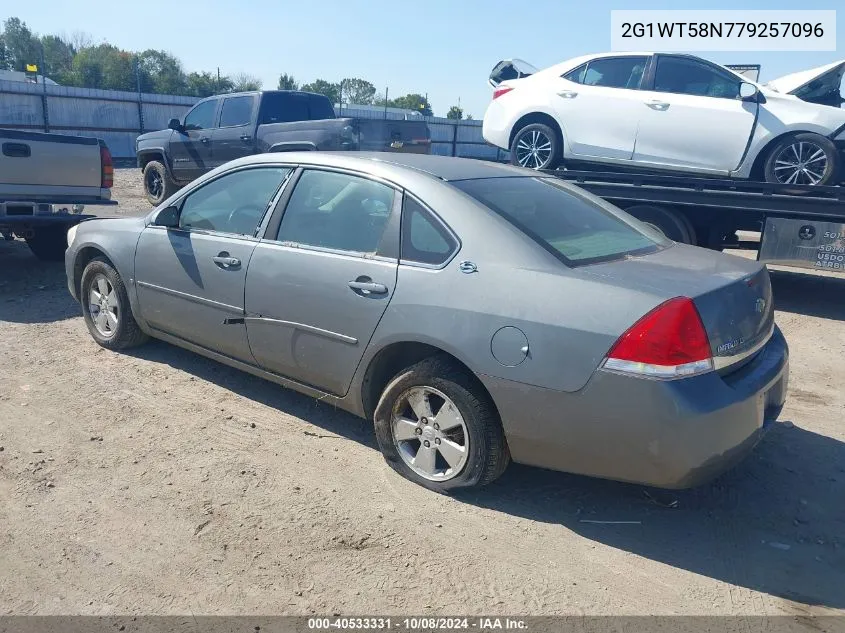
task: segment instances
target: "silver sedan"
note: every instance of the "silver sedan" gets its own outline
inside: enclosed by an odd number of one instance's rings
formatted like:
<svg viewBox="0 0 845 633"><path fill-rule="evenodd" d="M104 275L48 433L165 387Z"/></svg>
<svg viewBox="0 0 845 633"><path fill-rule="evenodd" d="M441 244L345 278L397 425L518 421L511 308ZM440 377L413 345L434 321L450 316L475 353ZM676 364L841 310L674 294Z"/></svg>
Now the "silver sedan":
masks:
<svg viewBox="0 0 845 633"><path fill-rule="evenodd" d="M101 346L118 351L155 337L323 400L374 421L378 443L387 462L403 476L436 491L486 484L500 475L510 461L663 487L687 487L709 479L737 461L755 444L783 406L788 376L788 346L774 322L769 275L759 263L674 243L609 204L555 178L508 166L438 156L310 152L253 156L221 166L172 196L146 217L90 220L69 231L66 264L69 291L79 300L89 333Z"/></svg>

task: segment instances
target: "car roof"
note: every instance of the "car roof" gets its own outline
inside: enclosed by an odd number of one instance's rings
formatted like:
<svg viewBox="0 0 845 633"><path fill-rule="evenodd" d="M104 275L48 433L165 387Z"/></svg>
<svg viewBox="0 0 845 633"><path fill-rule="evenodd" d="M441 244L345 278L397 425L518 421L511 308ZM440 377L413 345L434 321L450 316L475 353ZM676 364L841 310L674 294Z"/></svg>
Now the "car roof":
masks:
<svg viewBox="0 0 845 633"><path fill-rule="evenodd" d="M335 152L306 151L300 152L269 153L253 155L237 160L237 163L245 165L250 164L281 161L306 165L342 168L364 171L385 171L407 171L424 174L446 182L486 178L517 177L536 176L536 172L529 170L495 162L472 159L425 154L408 154L389 152L359 152L355 151Z"/></svg>

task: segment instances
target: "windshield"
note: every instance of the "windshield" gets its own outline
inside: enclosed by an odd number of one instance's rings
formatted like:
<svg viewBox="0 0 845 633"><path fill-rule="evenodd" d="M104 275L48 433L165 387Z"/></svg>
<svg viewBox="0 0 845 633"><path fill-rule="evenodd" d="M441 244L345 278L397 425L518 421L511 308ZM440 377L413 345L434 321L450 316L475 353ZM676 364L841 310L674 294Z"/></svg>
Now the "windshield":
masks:
<svg viewBox="0 0 845 633"><path fill-rule="evenodd" d="M459 181L452 184L506 219L567 265L574 266L596 263L654 252L671 244L667 239L612 205L567 183L551 178L524 177L520 178L499 178Z"/></svg>

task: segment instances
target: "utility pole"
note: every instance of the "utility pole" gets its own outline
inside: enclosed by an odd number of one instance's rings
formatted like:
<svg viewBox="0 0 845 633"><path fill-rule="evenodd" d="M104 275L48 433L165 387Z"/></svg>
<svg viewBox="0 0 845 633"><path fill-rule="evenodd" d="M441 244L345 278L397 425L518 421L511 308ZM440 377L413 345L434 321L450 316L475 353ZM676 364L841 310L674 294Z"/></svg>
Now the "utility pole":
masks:
<svg viewBox="0 0 845 633"><path fill-rule="evenodd" d="M44 125L45 133L50 131L49 123L48 102L47 97L46 74L46 70L43 43L40 48L40 60L42 83L42 102ZM36 83L38 75L37 70L36 71Z"/></svg>
<svg viewBox="0 0 845 633"><path fill-rule="evenodd" d="M384 117L385 121L387 119L388 97L389 91L389 87L386 87L385 91L384 108Z"/></svg>

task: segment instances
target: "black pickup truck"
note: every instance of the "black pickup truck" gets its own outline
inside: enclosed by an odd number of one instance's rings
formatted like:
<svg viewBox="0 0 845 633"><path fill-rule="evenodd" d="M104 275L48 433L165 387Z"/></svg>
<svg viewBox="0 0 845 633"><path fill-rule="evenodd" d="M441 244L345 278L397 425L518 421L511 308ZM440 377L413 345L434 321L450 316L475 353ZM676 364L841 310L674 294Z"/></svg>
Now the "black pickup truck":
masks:
<svg viewBox="0 0 845 633"><path fill-rule="evenodd" d="M419 153L431 153L430 131L424 120L391 120L336 117L331 102L323 95L297 91L264 91L213 96L199 101L180 119L171 119L168 129L140 135L135 142L138 165L142 170L145 193L151 204L157 205L181 187L206 172L229 161L255 153L310 150L333 151L344 150L388 151Z"/></svg>

